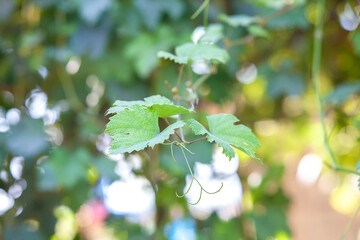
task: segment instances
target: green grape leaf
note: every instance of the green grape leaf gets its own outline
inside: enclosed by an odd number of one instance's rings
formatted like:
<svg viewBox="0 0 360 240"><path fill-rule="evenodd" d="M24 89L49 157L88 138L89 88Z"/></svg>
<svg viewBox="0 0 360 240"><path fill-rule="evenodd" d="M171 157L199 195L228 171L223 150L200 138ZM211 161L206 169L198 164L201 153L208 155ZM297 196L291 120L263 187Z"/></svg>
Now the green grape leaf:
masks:
<svg viewBox="0 0 360 240"><path fill-rule="evenodd" d="M224 37L223 32L223 25L219 24L210 24L206 29L205 33L199 40L200 43L211 44L215 43Z"/></svg>
<svg viewBox="0 0 360 240"><path fill-rule="evenodd" d="M188 58L184 57L175 56L174 54L167 52L163 51L159 51L157 54L157 55L159 58L168 59L176 63L181 64L187 64L188 60Z"/></svg>
<svg viewBox="0 0 360 240"><path fill-rule="evenodd" d="M107 114L117 113L126 109L131 109L133 105L138 105L150 108L154 110L158 115L160 117L166 117L178 114L186 113L190 113L194 111L190 110L189 110L183 107L174 105L171 100L165 97L159 95L155 95L144 99L144 101L121 101L119 100L115 101L114 105L107 111Z"/></svg>
<svg viewBox="0 0 360 240"><path fill-rule="evenodd" d="M110 107L106 113L107 114L111 114L115 113L120 112L134 105L138 105L143 106L145 105L145 102L143 101L128 101L116 100L113 105L114 106Z"/></svg>
<svg viewBox="0 0 360 240"><path fill-rule="evenodd" d="M182 57L186 57L188 58L190 62L197 61L201 60L216 61L223 63L226 63L229 59L230 58L228 53L224 50L220 48L215 45L207 44L199 44L187 43L177 47L175 50L176 55Z"/></svg>
<svg viewBox="0 0 360 240"><path fill-rule="evenodd" d="M161 132L160 131L158 123L158 115L154 110L143 107L139 105L132 105L131 108L118 112L117 114L111 117L109 122L106 127L105 132L110 134L113 139L110 149L110 154L130 153L134 151L139 151L149 147L153 148L156 144L163 143L172 133L173 135L175 129L182 127L186 124L182 121L179 121L169 126Z"/></svg>
<svg viewBox="0 0 360 240"><path fill-rule="evenodd" d="M207 118L209 125L209 131L201 124L197 121L193 119L189 119L190 127L196 135L200 135L207 134L207 138L209 142L216 142L218 146L223 148L223 152L230 160L235 157L235 151L231 148L234 147L243 152L262 163L260 159L255 156L255 148L260 147L260 144L258 140L248 127L239 123L239 120L234 116L230 114L220 114L216 115L208 116Z"/></svg>
<svg viewBox="0 0 360 240"><path fill-rule="evenodd" d="M176 47L175 51L175 55L162 51L158 52L158 57L169 59L177 63L183 64L198 61L204 60L216 62L225 63L229 60L230 56L226 51L220 48L213 44L201 44L187 43L180 46Z"/></svg>
<svg viewBox="0 0 360 240"><path fill-rule="evenodd" d="M158 117L166 117L178 114L195 112L182 107L174 105L172 101L165 97L159 95L155 95L144 99L145 101L145 106L150 107L160 116Z"/></svg>
<svg viewBox="0 0 360 240"><path fill-rule="evenodd" d="M232 27L236 28L237 27L245 27L251 25L249 24L258 23L260 20L260 18L246 15L238 15L228 16L224 14L220 14L218 19L226 23Z"/></svg>

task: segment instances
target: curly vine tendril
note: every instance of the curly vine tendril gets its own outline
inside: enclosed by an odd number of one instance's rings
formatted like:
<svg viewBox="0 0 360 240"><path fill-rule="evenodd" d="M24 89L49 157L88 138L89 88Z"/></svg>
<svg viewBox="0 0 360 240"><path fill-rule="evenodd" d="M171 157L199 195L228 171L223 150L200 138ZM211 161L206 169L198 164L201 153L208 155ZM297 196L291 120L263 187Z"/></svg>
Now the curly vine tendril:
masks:
<svg viewBox="0 0 360 240"><path fill-rule="evenodd" d="M192 171L189 163L185 153L184 149L188 151L189 153L194 154L190 150L185 147L184 143L180 143L176 141L175 141L171 143L171 148L172 146L172 145L176 144L179 146L180 146L182 152L185 160L187 164L189 171L192 177L191 182L188 189L187 190L183 195L179 195L176 191L176 197L181 198L185 197L189 192L191 188L194 181L194 180L197 182L201 189L200 194L198 200L194 203L187 201L186 202L191 205L195 205L199 203L201 199L203 191L207 193L208 194L215 194L219 192L222 188L223 186L223 182L222 182L220 187L217 191L213 192L210 192L205 189L199 181L194 175ZM172 156L174 161L175 161L174 156L172 151Z"/></svg>

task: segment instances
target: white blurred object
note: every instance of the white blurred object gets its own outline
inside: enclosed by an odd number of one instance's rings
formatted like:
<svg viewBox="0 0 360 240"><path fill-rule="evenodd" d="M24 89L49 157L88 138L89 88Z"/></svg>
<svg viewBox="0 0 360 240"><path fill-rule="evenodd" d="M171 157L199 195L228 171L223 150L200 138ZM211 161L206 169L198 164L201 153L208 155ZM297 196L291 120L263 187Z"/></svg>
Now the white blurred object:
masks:
<svg viewBox="0 0 360 240"><path fill-rule="evenodd" d="M36 119L44 117L44 116L46 113L47 105L47 101L48 99L46 94L38 88L37 88L33 90L32 91L29 97L25 100L25 104L28 109L29 113L29 114L31 117Z"/></svg>
<svg viewBox="0 0 360 240"><path fill-rule="evenodd" d="M213 153L212 157L213 159L212 164L214 171L216 174L225 175L230 175L236 173L239 167L239 158L237 154L235 154L235 157L230 160L227 156L222 153L223 149L219 147L216 147Z"/></svg>
<svg viewBox="0 0 360 240"><path fill-rule="evenodd" d="M339 16L340 23L343 29L348 30L346 31L351 31L355 30L358 26L360 22L359 18L357 17L355 13L351 7L349 3L346 3L344 10Z"/></svg>
<svg viewBox="0 0 360 240"><path fill-rule="evenodd" d="M197 44L201 37L206 33L205 28L204 26L199 26L197 27L196 27L192 34L191 38L193 42L193 43Z"/></svg>
<svg viewBox="0 0 360 240"><path fill-rule="evenodd" d="M21 112L20 110L15 108L12 108L8 110L6 114L6 118L7 122L11 125L16 125L20 120L21 116Z"/></svg>
<svg viewBox="0 0 360 240"><path fill-rule="evenodd" d="M20 184L14 183L11 187L10 185L9 191L8 189L9 195L10 195L15 199L20 197L23 191L23 190Z"/></svg>
<svg viewBox="0 0 360 240"><path fill-rule="evenodd" d="M10 172L12 175L14 179L20 179L22 175L24 163L24 158L20 156L17 156L12 159L10 163Z"/></svg>
<svg viewBox="0 0 360 240"><path fill-rule="evenodd" d="M249 84L255 81L257 77L258 73L257 68L255 64L248 64L250 65L243 66L240 70L236 72L236 77L238 81L244 84Z"/></svg>
<svg viewBox="0 0 360 240"><path fill-rule="evenodd" d="M132 172L132 168L130 164L126 161L125 162L125 158L124 154L118 154L120 155L115 155L120 157L117 159L111 159L117 161L117 165L115 167L114 171L119 177L123 178L127 178Z"/></svg>
<svg viewBox="0 0 360 240"><path fill-rule="evenodd" d="M0 215L4 215L3 214L14 206L14 200L7 192L0 188Z"/></svg>
<svg viewBox="0 0 360 240"><path fill-rule="evenodd" d="M0 132L6 132L10 129L9 124L6 120L5 118L0 116Z"/></svg>
<svg viewBox="0 0 360 240"><path fill-rule="evenodd" d="M89 107L93 107L97 106L100 99L103 95L105 90L105 87L104 86L96 75L91 75L87 77L86 82L89 88L90 87L91 88L91 92L87 95L86 100L86 102Z"/></svg>
<svg viewBox="0 0 360 240"><path fill-rule="evenodd" d="M1 170L0 173L0 180L4 181L6 184L9 180L9 177L7 171L3 170Z"/></svg>
<svg viewBox="0 0 360 240"><path fill-rule="evenodd" d="M46 133L50 142L56 145L61 145L63 141L63 133L60 128L55 125L53 126L47 126L45 130Z"/></svg>
<svg viewBox="0 0 360 240"><path fill-rule="evenodd" d="M132 168L132 169L136 170L140 170L142 167L142 160L139 154L131 154L129 157L129 161Z"/></svg>
<svg viewBox="0 0 360 240"><path fill-rule="evenodd" d="M206 192L202 192L202 196L200 202L195 205L189 205L189 209L191 213L195 218L203 220L209 217L211 213L215 211L222 220L228 220L239 215L240 214L240 210L242 198L242 188L240 180L237 174L231 174L224 178L215 178L211 165L207 164L196 163L194 168L195 170L195 176L205 189L210 192L214 192L218 190L223 182L223 186L221 190L215 194L207 194ZM197 182L194 180L191 188L186 196L187 200L191 203L197 202L200 196L201 189ZM191 182L191 177L189 174L186 178L186 185L184 189L185 193L188 189Z"/></svg>
<svg viewBox="0 0 360 240"><path fill-rule="evenodd" d="M72 57L71 57L66 66L66 71L71 75L76 74L78 72L81 65L81 59L79 57L75 56L74 56Z"/></svg>
<svg viewBox="0 0 360 240"><path fill-rule="evenodd" d="M40 76L44 79L48 76L48 70L45 66L41 66L38 68L38 72Z"/></svg>
<svg viewBox="0 0 360 240"><path fill-rule="evenodd" d="M199 60L191 63L191 65L193 72L199 75L210 74L211 72L211 63L208 61L203 60Z"/></svg>
<svg viewBox="0 0 360 240"><path fill-rule="evenodd" d="M319 156L315 154L309 153L302 157L298 166L296 175L296 179L301 183L304 185L310 185L308 186L315 184L320 175L322 168L322 160Z"/></svg>
<svg viewBox="0 0 360 240"><path fill-rule="evenodd" d="M155 194L153 190L149 181L145 178L132 175L126 179L120 180L114 182L109 186L105 188L104 193L104 201L105 205L110 212L114 214L123 215L138 216L146 215L155 210Z"/></svg>
<svg viewBox="0 0 360 240"><path fill-rule="evenodd" d="M47 108L44 117L43 115L44 125L52 125L59 119L61 112L61 107L59 106L54 106L56 107L52 108L53 109Z"/></svg>
<svg viewBox="0 0 360 240"><path fill-rule="evenodd" d="M258 187L261 184L262 180L262 175L258 172L252 172L248 177L247 179L248 185L254 188Z"/></svg>
<svg viewBox="0 0 360 240"><path fill-rule="evenodd" d="M96 148L97 148L99 152L106 154L109 150L112 139L108 133L103 133L98 136L96 143Z"/></svg>

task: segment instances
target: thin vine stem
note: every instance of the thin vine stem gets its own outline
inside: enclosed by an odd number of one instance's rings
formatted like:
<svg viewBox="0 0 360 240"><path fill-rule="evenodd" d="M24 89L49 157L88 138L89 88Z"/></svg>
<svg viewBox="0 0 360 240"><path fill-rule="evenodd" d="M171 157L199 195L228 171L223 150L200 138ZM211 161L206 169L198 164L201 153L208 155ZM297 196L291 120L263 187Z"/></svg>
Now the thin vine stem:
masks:
<svg viewBox="0 0 360 240"><path fill-rule="evenodd" d="M359 204L356 211L355 212L352 216L346 227L341 239L344 240L346 239L347 235L348 232L355 218L359 212L360 210L360 204Z"/></svg>
<svg viewBox="0 0 360 240"><path fill-rule="evenodd" d="M185 141L183 139L176 131L175 129L174 133L182 143L183 142ZM164 118L163 118L167 125L170 126L171 125L165 116Z"/></svg>
<svg viewBox="0 0 360 240"><path fill-rule="evenodd" d="M66 73L63 73L62 68L61 70L59 66L55 67L57 68L58 77L60 81L61 85L65 95L71 106L75 111L82 111L86 108L85 107L81 102L78 97L76 93L75 87L74 87L70 78Z"/></svg>
<svg viewBox="0 0 360 240"><path fill-rule="evenodd" d="M334 167L334 166L326 162L323 163L331 169L335 171L340 171L346 173L352 174L360 176L360 172L359 172L352 170L348 169L338 166Z"/></svg>
<svg viewBox="0 0 360 240"><path fill-rule="evenodd" d="M207 28L208 22L208 18L209 6L210 0L209 0L207 4L206 5L204 12L203 24L205 28L206 26Z"/></svg>
<svg viewBox="0 0 360 240"><path fill-rule="evenodd" d="M207 136L204 136L204 137L188 142L185 143L188 145L190 145L196 142L203 140L207 138Z"/></svg>
<svg viewBox="0 0 360 240"><path fill-rule="evenodd" d="M84 111L85 107L79 99L74 86L70 78L70 76L65 73L64 72L59 63L56 63L55 67L55 71L56 71L66 98L69 102L72 109L76 111ZM56 21L55 22L57 27L65 24L66 20L65 15L61 12L57 11L55 17L56 17ZM60 35L56 35L55 39L55 43L57 46L61 44L60 41L61 37L58 36Z"/></svg>
<svg viewBox="0 0 360 240"><path fill-rule="evenodd" d="M180 136L180 138L182 142L186 142L185 137L183 131L183 129L181 128L179 128ZM179 113L177 116L177 120L180 121L181 121L181 116ZM180 99L177 99L177 105L180 106Z"/></svg>
<svg viewBox="0 0 360 240"><path fill-rule="evenodd" d="M193 20L198 16L199 16L202 11L204 11L204 27L208 26L207 25L208 11L210 0L205 0L197 10L191 17L192 21Z"/></svg>
<svg viewBox="0 0 360 240"><path fill-rule="evenodd" d="M178 93L180 85L180 84L183 72L184 67L183 63L180 68L178 77L177 82L176 89Z"/></svg>
<svg viewBox="0 0 360 240"><path fill-rule="evenodd" d="M193 85L193 89L196 89L212 75L210 74L204 74L206 75L202 75Z"/></svg>
<svg viewBox="0 0 360 240"><path fill-rule="evenodd" d="M323 139L325 148L329 157L331 161L331 168L334 170L353 174L360 175L360 173L355 171L350 170L340 167L332 151L329 143L325 120L325 114L322 100L320 95L319 78L320 69L321 63L322 41L323 34L324 16L325 6L326 0L318 0L318 9L316 17L316 22L315 29L313 37L314 44L313 48L312 71L312 83L315 91L316 99L321 126L323 134Z"/></svg>

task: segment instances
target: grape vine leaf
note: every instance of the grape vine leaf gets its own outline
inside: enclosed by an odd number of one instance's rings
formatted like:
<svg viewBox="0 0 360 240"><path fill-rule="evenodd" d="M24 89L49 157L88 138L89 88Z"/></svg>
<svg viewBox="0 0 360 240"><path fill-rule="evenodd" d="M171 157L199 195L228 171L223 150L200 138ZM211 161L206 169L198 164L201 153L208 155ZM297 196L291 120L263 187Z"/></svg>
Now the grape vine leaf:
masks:
<svg viewBox="0 0 360 240"><path fill-rule="evenodd" d="M153 110L157 113L159 117L166 117L178 114L186 113L190 113L194 111L190 110L189 110L183 107L174 105L172 101L167 98L159 95L155 95L144 99L144 101L123 101L119 100L115 101L114 105L107 111L107 114L117 113L126 109L131 109L133 105L138 105L142 106L147 107Z"/></svg>
<svg viewBox="0 0 360 240"><path fill-rule="evenodd" d="M184 64L196 61L206 60L215 62L226 63L230 58L228 53L224 50L220 48L213 44L201 44L187 43L180 46L176 47L175 51L175 55L167 52L161 51L157 53L158 57L168 59L180 64Z"/></svg>
<svg viewBox="0 0 360 240"><path fill-rule="evenodd" d="M158 114L154 110L138 105L132 105L131 108L118 112L117 114L111 117L109 122L106 127L105 132L110 134L113 139L110 149L110 154L117 154L142 150L148 147L153 147L157 144L162 143L172 134L173 134L175 129L182 127L186 124L183 121L179 121L169 126L161 132L160 131L158 123Z"/></svg>
<svg viewBox="0 0 360 240"><path fill-rule="evenodd" d="M234 116L230 114L220 114L216 115L206 116L209 124L209 131L201 124L197 121L193 119L187 120L190 122L189 127L193 130L194 134L199 135L207 134L207 140L210 142L216 142L218 146L223 148L223 152L231 161L231 158L235 157L235 151L231 148L234 147L250 156L251 157L257 159L261 163L263 162L255 156L255 148L260 147L260 143L256 137L249 128L244 125L240 124L238 119Z"/></svg>
<svg viewBox="0 0 360 240"><path fill-rule="evenodd" d="M163 51L159 51L157 54L157 55L159 58L168 59L176 63L181 64L187 64L188 62L188 58L186 57L180 57L168 52Z"/></svg>
<svg viewBox="0 0 360 240"><path fill-rule="evenodd" d="M212 44L215 43L224 37L223 30L223 25L221 24L210 24L206 29L205 33L199 40L200 43L208 44Z"/></svg>

